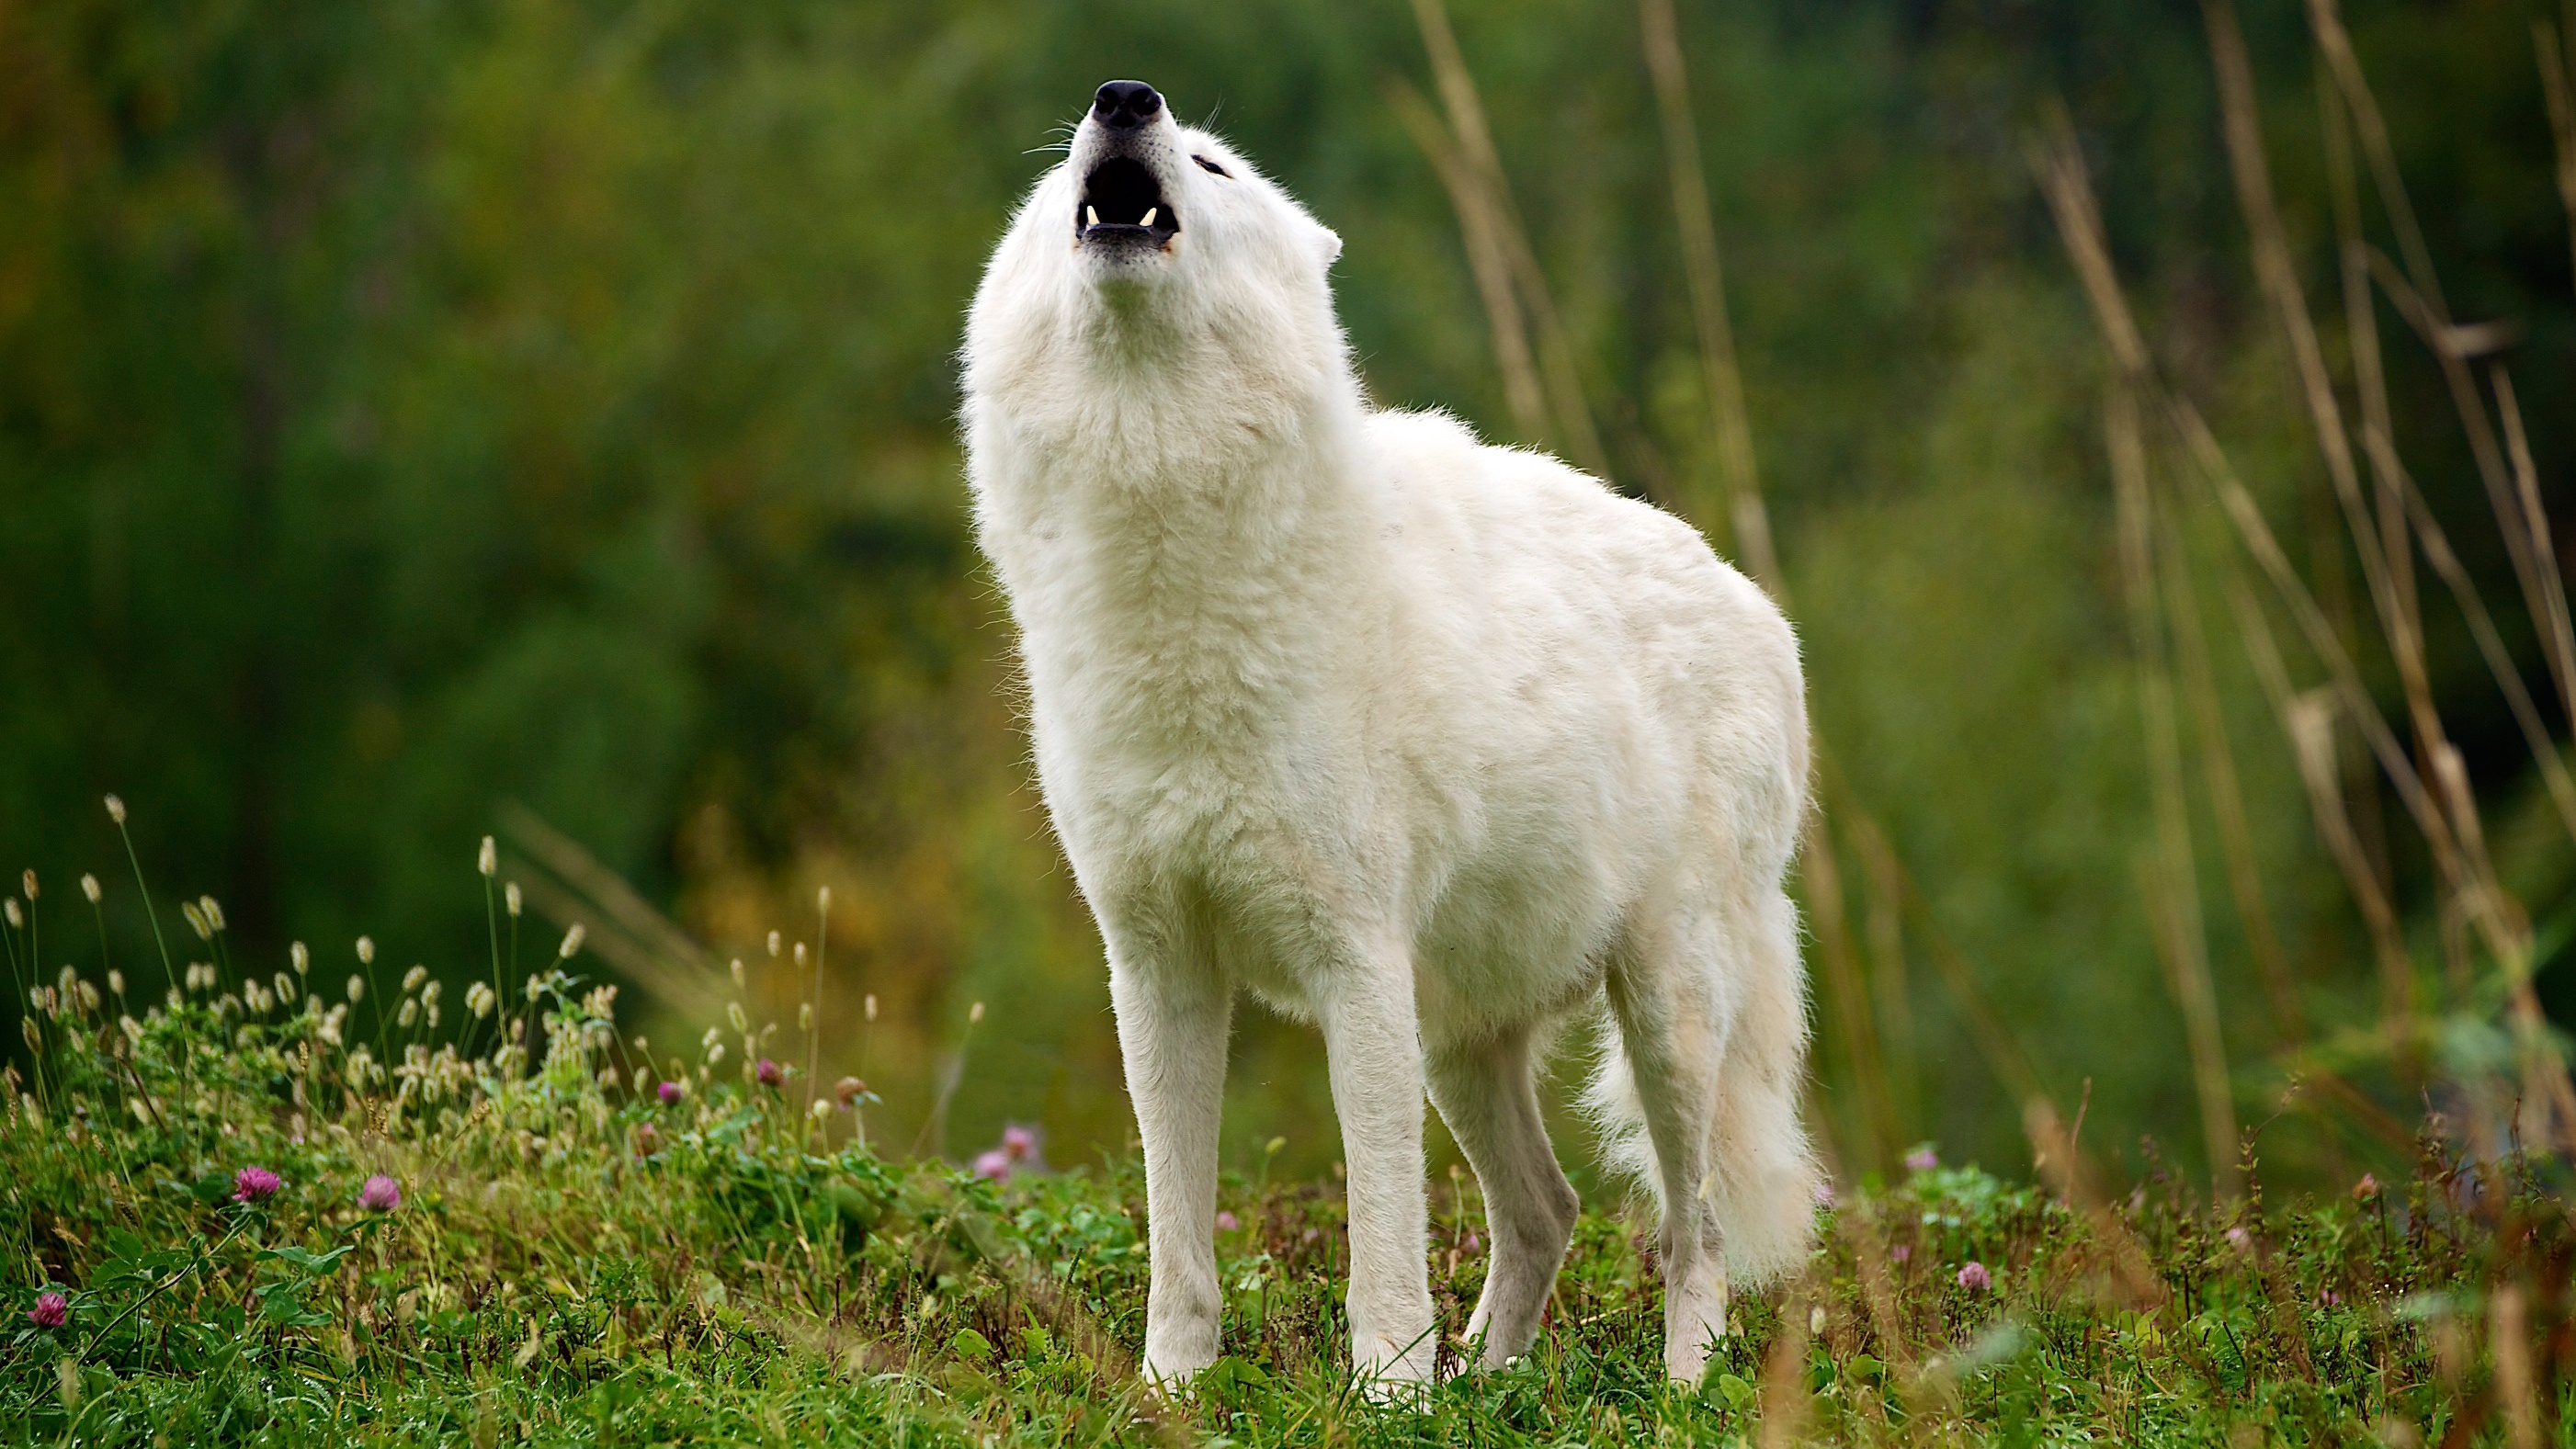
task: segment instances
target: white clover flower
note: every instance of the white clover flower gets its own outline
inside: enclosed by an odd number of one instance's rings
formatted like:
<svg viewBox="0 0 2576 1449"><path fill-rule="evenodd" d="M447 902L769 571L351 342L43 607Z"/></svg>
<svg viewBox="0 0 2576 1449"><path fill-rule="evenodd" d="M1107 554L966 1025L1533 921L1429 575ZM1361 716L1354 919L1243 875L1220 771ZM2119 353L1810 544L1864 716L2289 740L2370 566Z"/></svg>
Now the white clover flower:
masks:
<svg viewBox="0 0 2576 1449"><path fill-rule="evenodd" d="M417 991L428 975L425 965L417 964L406 972L401 984L401 991L407 994Z"/></svg>
<svg viewBox="0 0 2576 1449"><path fill-rule="evenodd" d="M478 872L487 879L493 876L497 869L497 854L494 838L489 835L482 837L478 851L477 862Z"/></svg>

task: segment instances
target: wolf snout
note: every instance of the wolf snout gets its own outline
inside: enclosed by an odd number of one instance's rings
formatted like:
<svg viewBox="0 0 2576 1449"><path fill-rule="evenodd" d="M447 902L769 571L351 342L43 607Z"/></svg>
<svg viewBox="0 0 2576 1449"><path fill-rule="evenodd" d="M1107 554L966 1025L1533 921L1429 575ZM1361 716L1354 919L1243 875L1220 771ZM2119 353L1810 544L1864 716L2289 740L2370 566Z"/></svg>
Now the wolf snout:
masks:
<svg viewBox="0 0 2576 1449"><path fill-rule="evenodd" d="M1102 85L1096 93L1092 114L1104 127L1113 130L1131 130L1147 124L1162 110L1163 102L1158 92L1145 82L1130 80L1112 80Z"/></svg>

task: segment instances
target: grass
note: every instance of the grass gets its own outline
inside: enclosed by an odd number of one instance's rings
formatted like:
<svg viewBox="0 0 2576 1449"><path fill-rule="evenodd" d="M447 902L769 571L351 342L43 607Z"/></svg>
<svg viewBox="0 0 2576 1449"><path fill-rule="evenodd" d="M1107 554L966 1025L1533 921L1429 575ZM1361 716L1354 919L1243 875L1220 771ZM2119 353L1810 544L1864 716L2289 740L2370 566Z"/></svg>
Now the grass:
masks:
<svg viewBox="0 0 2576 1449"><path fill-rule="evenodd" d="M1228 1355L1180 1400L1149 1395L1134 1379L1145 1291L1141 1180L1132 1163L993 1181L938 1162L893 1162L854 1140L855 1118L786 1070L775 1084L714 1032L682 1063L617 1030L614 989L584 986L570 952L509 992L530 1027L463 1010L434 1032L442 992L416 974L370 1014L288 970L264 980L221 952L150 1006L68 968L30 996L31 1077L9 1071L0 1184L0 1436L19 1443L1469 1444L1656 1443L2560 1443L2573 1232L2557 1191L2521 1158L2473 1170L2428 1145L2414 1180L2331 1201L2268 1205L2254 1158L2245 1196L2215 1208L2179 1178L2157 1173L2117 1203L1932 1164L1845 1192L1802 1279L1736 1306L1736 1332L1702 1386L1662 1382L1658 1298L1642 1217L1595 1210L1583 1219L1539 1348L1509 1372L1448 1377L1419 1406L1378 1406L1350 1384L1339 1302L1345 1238L1334 1184L1227 1181L1219 1230ZM1472 1179L1435 1183L1431 1267L1448 1367L1485 1265ZM374 1176L399 1185L399 1205L360 1206Z"/></svg>

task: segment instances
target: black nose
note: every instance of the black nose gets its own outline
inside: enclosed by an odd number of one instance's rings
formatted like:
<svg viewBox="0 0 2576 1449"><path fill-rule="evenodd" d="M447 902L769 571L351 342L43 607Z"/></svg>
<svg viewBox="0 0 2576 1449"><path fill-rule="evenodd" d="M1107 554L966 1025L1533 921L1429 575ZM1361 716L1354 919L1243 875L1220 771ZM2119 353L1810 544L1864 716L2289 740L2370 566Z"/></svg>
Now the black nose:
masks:
<svg viewBox="0 0 2576 1449"><path fill-rule="evenodd" d="M1095 96L1093 115L1106 127L1120 130L1131 129L1144 125L1160 112L1163 100L1151 86L1139 81L1114 80L1101 86Z"/></svg>

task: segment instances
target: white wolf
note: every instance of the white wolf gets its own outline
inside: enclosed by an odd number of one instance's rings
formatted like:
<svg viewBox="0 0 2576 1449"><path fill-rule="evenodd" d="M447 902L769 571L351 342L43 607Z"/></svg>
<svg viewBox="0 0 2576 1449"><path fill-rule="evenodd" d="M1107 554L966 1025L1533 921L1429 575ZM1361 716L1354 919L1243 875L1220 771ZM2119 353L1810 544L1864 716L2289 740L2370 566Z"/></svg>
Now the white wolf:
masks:
<svg viewBox="0 0 2576 1449"><path fill-rule="evenodd" d="M1143 1370L1155 1380L1186 1379L1218 1355L1220 1298L1212 1241L1221 1093L1236 988L1321 1027L1347 1164L1354 1367L1371 1382L1427 1380L1434 1364L1422 1139L1425 1084L1483 1187L1494 1260L1467 1332L1494 1366L1532 1343L1578 1209L1544 1130L1532 1075L1556 1026L1606 1008L1615 1025L1593 1102L1658 1193L1668 1372L1695 1381L1725 1324L1727 1281L1758 1282L1804 1257L1818 1176L1798 1114L1807 1031L1795 909L1782 889L1805 807L1809 747L1796 642L1778 609L1685 524L1539 454L1482 445L1448 416L1373 410L1355 378L1326 278L1340 241L1215 136L1180 126L1148 85L1103 85L1061 164L1037 183L991 260L966 327L964 422L978 531L1019 625L1039 774L1054 824L1105 939L1116 1021L1147 1170L1151 1282Z"/></svg>

